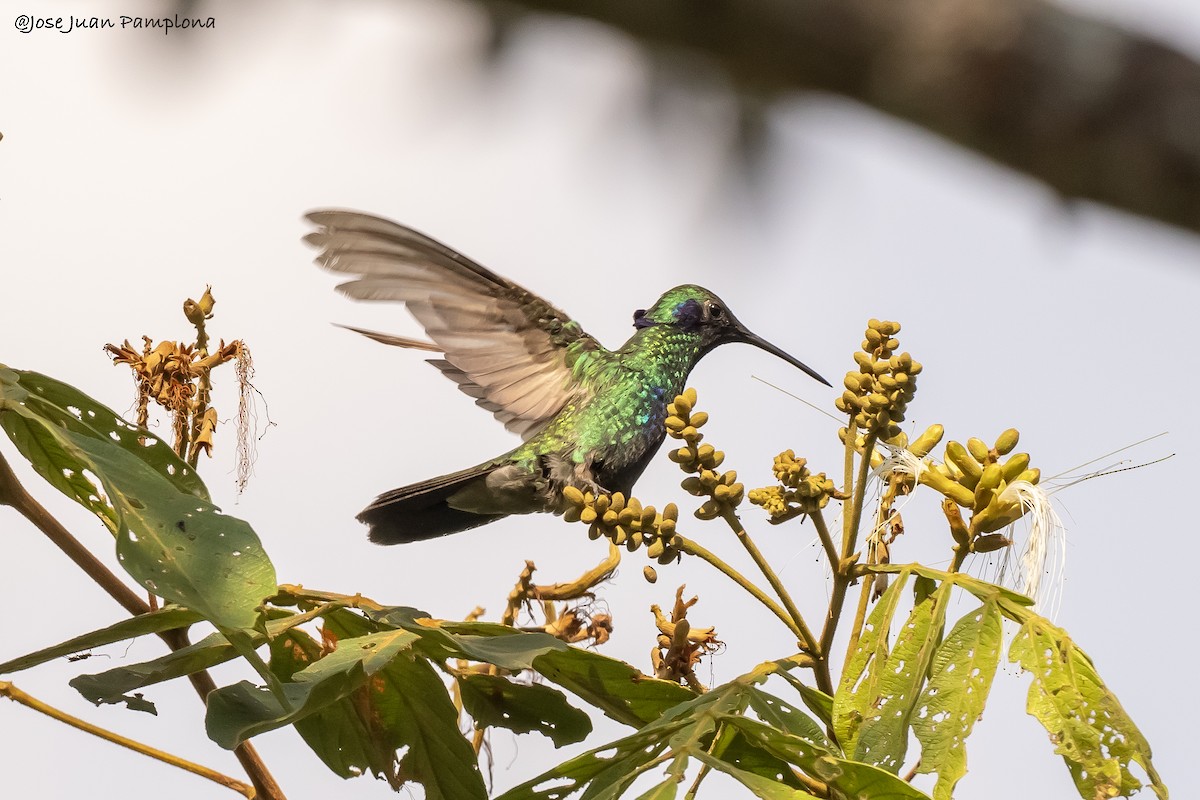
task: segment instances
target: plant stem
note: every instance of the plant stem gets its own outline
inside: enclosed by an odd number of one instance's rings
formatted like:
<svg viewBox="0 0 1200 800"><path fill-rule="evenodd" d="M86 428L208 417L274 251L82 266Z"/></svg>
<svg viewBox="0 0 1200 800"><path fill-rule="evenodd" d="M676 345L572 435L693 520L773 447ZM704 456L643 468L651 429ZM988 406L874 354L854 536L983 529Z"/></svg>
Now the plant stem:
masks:
<svg viewBox="0 0 1200 800"><path fill-rule="evenodd" d="M18 703L85 732L184 770L234 790L248 798L255 798L255 788L214 770L202 766L99 727L57 709L27 694L9 682L0 681L0 696L4 696Z"/></svg>
<svg viewBox="0 0 1200 800"><path fill-rule="evenodd" d="M863 579L859 602L854 621L852 625L846 656L846 663L850 660L858 644L864 624L873 581Z"/></svg>
<svg viewBox="0 0 1200 800"><path fill-rule="evenodd" d="M743 527L733 508L723 505L722 516L768 581L796 626L800 633L800 649L819 656L816 640L803 617L778 576Z"/></svg>
<svg viewBox="0 0 1200 800"><path fill-rule="evenodd" d="M10 505L40 530L92 579L132 615L148 614L151 610L147 603L115 575L73 536L39 503L24 490L4 456L0 452L0 504ZM253 784L258 800L284 800L285 795L250 743L243 743L233 751ZM202 701L217 687L208 671L200 671L187 676ZM157 633L172 651L178 650L191 644L185 630L176 629Z"/></svg>
<svg viewBox="0 0 1200 800"><path fill-rule="evenodd" d="M700 558L713 566L744 589L779 618L799 641L803 639L803 632L779 604L720 558L696 542L677 534L672 540L673 544L677 544L680 551ZM802 648L804 643L800 641Z"/></svg>
<svg viewBox="0 0 1200 800"><path fill-rule="evenodd" d="M853 480L852 493L848 485L844 490L851 494L851 502L848 512L844 514L843 538L841 559L835 568L828 614L820 636L819 651L822 660L816 672L820 688L828 692L832 692L832 682L828 657L834 640L849 586L855 580L849 562L854 553L858 530L861 520L871 456L877 436L874 432L868 433L865 439L855 480L853 460L855 449L853 445L858 430L852 424L847 434L845 475L848 483ZM820 687L822 680L826 685Z"/></svg>
<svg viewBox="0 0 1200 800"><path fill-rule="evenodd" d="M843 533L842 559L849 558L853 553L861 520L868 474L870 469L870 458L878 435L873 432L866 435L859 464L857 478L854 485L851 506L847 515Z"/></svg>
<svg viewBox="0 0 1200 800"><path fill-rule="evenodd" d="M828 527L824 519L822 511L819 509L809 516L817 530L830 563L831 569L835 572L838 570L840 561L837 550Z"/></svg>

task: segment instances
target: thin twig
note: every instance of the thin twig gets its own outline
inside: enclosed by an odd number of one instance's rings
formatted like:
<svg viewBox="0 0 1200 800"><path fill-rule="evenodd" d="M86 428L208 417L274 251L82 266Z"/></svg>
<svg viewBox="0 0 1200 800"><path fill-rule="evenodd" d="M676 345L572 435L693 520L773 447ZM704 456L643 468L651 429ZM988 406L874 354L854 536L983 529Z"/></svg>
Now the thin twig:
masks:
<svg viewBox="0 0 1200 800"><path fill-rule="evenodd" d="M224 774L137 741L99 727L57 709L27 694L9 682L0 681L0 694L18 703L78 729L113 743L192 773L231 789L248 798L255 798L255 788Z"/></svg>
<svg viewBox="0 0 1200 800"><path fill-rule="evenodd" d="M782 607L762 590L717 556L693 540L677 534L671 541L681 552L696 556L713 566L740 586L771 611L783 622L798 640L803 640L803 632Z"/></svg>

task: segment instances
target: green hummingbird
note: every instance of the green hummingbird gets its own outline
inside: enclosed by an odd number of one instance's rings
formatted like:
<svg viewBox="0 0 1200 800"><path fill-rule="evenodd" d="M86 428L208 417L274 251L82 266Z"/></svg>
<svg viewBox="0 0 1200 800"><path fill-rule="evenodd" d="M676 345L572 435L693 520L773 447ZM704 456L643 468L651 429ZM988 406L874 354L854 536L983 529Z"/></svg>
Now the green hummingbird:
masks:
<svg viewBox="0 0 1200 800"><path fill-rule="evenodd" d="M350 329L383 343L444 354L428 361L524 441L517 447L484 463L384 493L357 515L374 543L395 544L425 540L470 529L512 514L563 511L562 490L569 485L592 493L629 492L664 439L666 410L699 360L715 347L732 341L754 345L783 359L828 386L828 382L803 363L747 329L712 291L691 284L668 289L651 308L634 312L632 337L618 350L606 350L575 321L538 296L421 233L386 219L352 211L320 210L306 216L318 228L303 238L320 250L315 263L329 270L356 276L337 288L354 299L403 302L433 342L427 342L354 328Z"/></svg>

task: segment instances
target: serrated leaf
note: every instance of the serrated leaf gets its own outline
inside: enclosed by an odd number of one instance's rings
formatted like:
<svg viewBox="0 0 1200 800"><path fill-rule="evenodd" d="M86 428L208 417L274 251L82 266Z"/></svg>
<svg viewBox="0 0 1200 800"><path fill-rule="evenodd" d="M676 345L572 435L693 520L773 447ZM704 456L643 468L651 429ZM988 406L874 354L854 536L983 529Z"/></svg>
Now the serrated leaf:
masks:
<svg viewBox="0 0 1200 800"><path fill-rule="evenodd" d="M728 716L723 721L741 730L749 741L788 763L795 765L807 774L825 783L846 797L876 800L931 800L924 793L892 774L872 765L838 758L822 751L805 740L774 729L760 722L739 716Z"/></svg>
<svg viewBox="0 0 1200 800"><path fill-rule="evenodd" d="M518 683L502 676L486 674L464 674L457 678L463 704L478 728L501 727L519 734L537 732L551 739L559 747L584 740L593 728L587 714L570 705L562 693L548 686Z"/></svg>
<svg viewBox="0 0 1200 800"><path fill-rule="evenodd" d="M203 618L189 609L172 605L151 612L126 619L107 627L78 636L59 644L0 663L0 674L13 673L34 667L57 658L148 634L152 634L187 627Z"/></svg>
<svg viewBox="0 0 1200 800"><path fill-rule="evenodd" d="M999 659L1002 635L1002 619L995 601L989 601L958 620L935 654L928 683L916 705L911 724L922 749L919 773L938 773L934 794L935 800L950 800L956 783L967 773L966 743L975 722L983 712Z"/></svg>
<svg viewBox="0 0 1200 800"><path fill-rule="evenodd" d="M889 586L866 619L854 653L847 662L833 700L833 729L839 744L844 752L854 752L862 722L872 713L872 704L879 695L878 686L884 663L888 656L891 625L909 575L909 571L900 571L896 581Z"/></svg>
<svg viewBox="0 0 1200 800"><path fill-rule="evenodd" d="M40 382L26 390L23 376L11 370L0 370L0 422L20 449L52 484L99 516L116 533L118 562L142 585L171 602L191 608L222 629L248 629L254 626L261 601L275 591L275 572L251 526L239 519L224 515L205 498L180 489L174 479L146 460L128 441L115 439L82 422L90 409L78 408L78 416L55 405L36 399L52 392ZM87 405L87 397L75 391L74 401ZM112 413L90 400L99 413Z"/></svg>
<svg viewBox="0 0 1200 800"><path fill-rule="evenodd" d="M570 691L614 720L635 727L640 727L661 717L667 710L696 697L695 693L674 682L662 680L648 676L626 663L594 652L577 648L568 648L564 650L548 652L534 659L534 669L549 680Z"/></svg>
<svg viewBox="0 0 1200 800"><path fill-rule="evenodd" d="M1149 744L1115 697L1099 677L1088 656L1076 647L1066 632L1036 614L1031 613L1010 644L1009 661L1018 663L1034 676L1027 700L1027 711L1043 725L1056 745L1055 752L1062 756L1082 798L1128 796L1142 787L1129 770L1130 761L1139 764L1150 778L1155 794L1164 800L1169 794L1152 764Z"/></svg>
<svg viewBox="0 0 1200 800"><path fill-rule="evenodd" d="M232 749L250 737L296 722L347 696L414 643L417 635L407 631L387 631L342 641L334 652L294 675L294 682L282 685L287 705L268 690L245 681L218 689L208 696L206 722L209 737L223 747Z"/></svg>
<svg viewBox="0 0 1200 800"><path fill-rule="evenodd" d="M854 760L875 765L894 773L898 772L904 761L907 749L909 722L943 630L947 603L953 584L946 581L915 606L897 635L895 645L882 664L875 692L859 729L854 751Z"/></svg>

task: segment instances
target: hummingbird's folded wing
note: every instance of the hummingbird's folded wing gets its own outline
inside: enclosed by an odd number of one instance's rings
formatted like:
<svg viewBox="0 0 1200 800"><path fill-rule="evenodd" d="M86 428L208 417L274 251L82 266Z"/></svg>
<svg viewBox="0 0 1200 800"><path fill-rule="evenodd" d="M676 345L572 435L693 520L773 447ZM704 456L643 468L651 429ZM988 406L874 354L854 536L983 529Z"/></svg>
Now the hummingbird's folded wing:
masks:
<svg viewBox="0 0 1200 800"><path fill-rule="evenodd" d="M496 274L424 234L382 218L351 211L323 210L306 215L319 228L303 238L321 250L315 262L326 269L357 276L337 288L355 299L403 302L436 345L446 357L430 361L511 430L528 440L571 401L585 397L586 385L573 376L571 367L582 353L609 354L568 316L538 296ZM358 331L385 343L414 346L411 339Z"/></svg>

